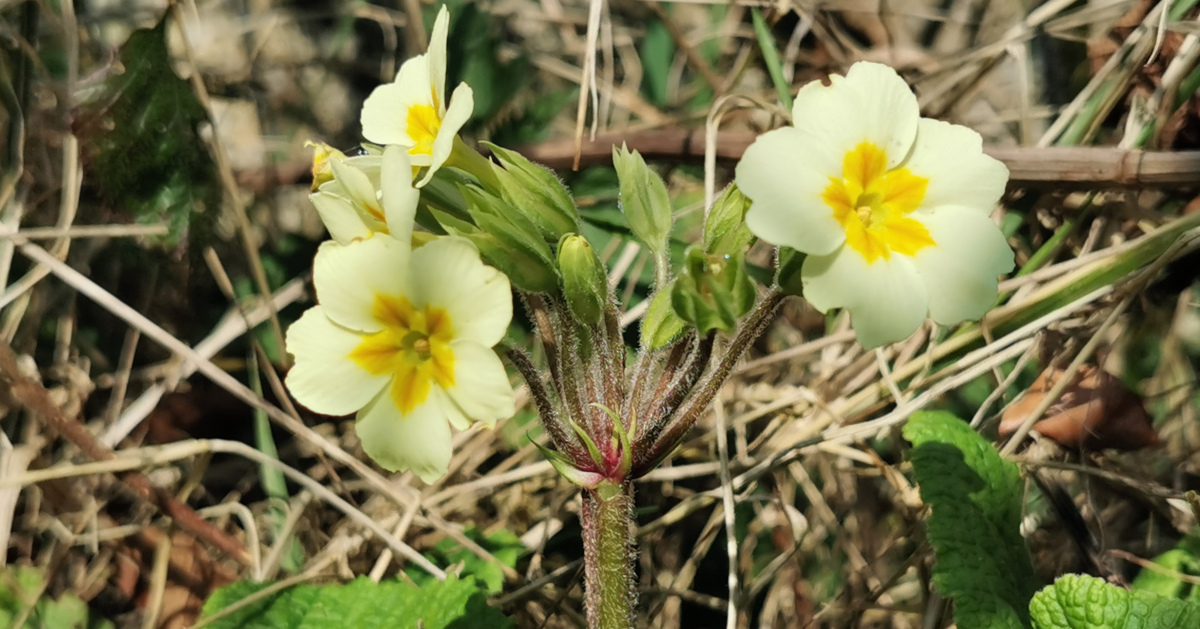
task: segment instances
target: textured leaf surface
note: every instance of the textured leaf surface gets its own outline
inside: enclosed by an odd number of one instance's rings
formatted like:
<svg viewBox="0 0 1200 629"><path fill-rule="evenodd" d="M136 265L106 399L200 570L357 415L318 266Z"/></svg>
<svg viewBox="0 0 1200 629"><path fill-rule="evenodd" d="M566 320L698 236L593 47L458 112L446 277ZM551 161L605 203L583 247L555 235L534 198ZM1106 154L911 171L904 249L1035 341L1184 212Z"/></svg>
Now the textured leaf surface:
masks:
<svg viewBox="0 0 1200 629"><path fill-rule="evenodd" d="M299 585L252 603L208 626L212 629L373 629L422 626L426 629L506 629L514 626L511 620L486 604L485 597L472 578L459 579L451 576L444 582L432 582L420 587L394 580L376 584L364 577L344 585ZM220 589L205 603L204 615L209 616L270 585L243 581Z"/></svg>
<svg viewBox="0 0 1200 629"><path fill-rule="evenodd" d="M166 17L155 28L135 30L120 51L121 72L114 72L79 110L77 129L88 168L96 175L87 179L113 208L139 223L166 223L170 231L165 244L172 246L182 244L190 229L209 224L215 219L219 198L215 166L200 133L200 126L209 119L188 82L174 74L166 44ZM204 225L195 223L202 216Z"/></svg>
<svg viewBox="0 0 1200 629"><path fill-rule="evenodd" d="M956 624L960 629L1015 629L1029 626L1028 603L1038 585L1020 531L1022 483L1016 466L1000 457L994 448L964 422L946 412L915 413L904 429L904 437L915 445L910 455L922 498L933 509L928 522L928 536L936 552L934 581L940 593L954 599Z"/></svg>
<svg viewBox="0 0 1200 629"><path fill-rule="evenodd" d="M1101 579L1083 575L1065 575L1035 595L1029 606L1035 629L1194 629L1200 626L1200 603L1164 597L1149 591L1128 591L1108 583Z"/></svg>

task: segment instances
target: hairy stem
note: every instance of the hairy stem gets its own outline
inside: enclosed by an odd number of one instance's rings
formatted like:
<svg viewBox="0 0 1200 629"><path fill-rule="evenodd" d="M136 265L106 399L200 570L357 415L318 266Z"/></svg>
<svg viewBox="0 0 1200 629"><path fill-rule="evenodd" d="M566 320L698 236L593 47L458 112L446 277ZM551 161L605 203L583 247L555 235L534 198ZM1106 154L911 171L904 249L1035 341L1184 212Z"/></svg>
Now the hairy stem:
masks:
<svg viewBox="0 0 1200 629"><path fill-rule="evenodd" d="M633 494L632 485L628 480L616 485L606 480L593 490L583 490L581 517L585 556L585 595L589 629L629 629L633 627L636 598L634 583Z"/></svg>
<svg viewBox="0 0 1200 629"><path fill-rule="evenodd" d="M776 311L786 295L777 288L772 288L746 319L721 357L715 369L702 381L680 409L671 419L652 445L638 451L639 457L634 462L631 478L636 478L651 470L677 446L708 407L747 348L766 331Z"/></svg>

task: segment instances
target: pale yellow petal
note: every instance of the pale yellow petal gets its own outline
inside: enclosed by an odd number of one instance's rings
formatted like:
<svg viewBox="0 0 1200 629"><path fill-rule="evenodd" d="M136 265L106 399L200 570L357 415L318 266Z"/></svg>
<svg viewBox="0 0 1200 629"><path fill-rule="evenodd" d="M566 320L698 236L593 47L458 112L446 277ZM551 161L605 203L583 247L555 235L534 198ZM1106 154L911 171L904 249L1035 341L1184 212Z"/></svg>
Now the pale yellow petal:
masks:
<svg viewBox="0 0 1200 629"><path fill-rule="evenodd" d="M324 189L310 195L310 199L334 241L340 244L348 244L355 240L369 237L372 231L367 225L359 212L349 200Z"/></svg>
<svg viewBox="0 0 1200 629"><path fill-rule="evenodd" d="M924 282L909 258L899 255L868 264L862 256L847 245L826 256L808 256L802 267L804 297L818 310L825 312L833 308L844 308L850 312L852 324L862 347L871 348L905 339L918 329L926 318L929 302Z"/></svg>
<svg viewBox="0 0 1200 629"><path fill-rule="evenodd" d="M858 62L851 67L844 83L853 96L859 118L855 129L861 129L863 139L887 151L889 168L897 166L907 155L916 137L920 116L917 100L908 84L891 68L885 65L871 62Z"/></svg>
<svg viewBox="0 0 1200 629"><path fill-rule="evenodd" d="M380 330L382 325L372 315L377 295L404 296L407 290L406 271L409 253L408 245L400 242L385 234L375 234L369 238L346 245L329 242L321 244L313 264L313 280L319 302L324 308L327 315L334 323L357 331L372 332Z"/></svg>
<svg viewBox="0 0 1200 629"><path fill-rule="evenodd" d="M285 341L287 351L295 357L295 364L286 376L285 383L292 395L300 404L317 413L338 416L354 413L361 409L385 388L390 380L389 376L373 376L361 368L349 358L349 354L362 341L363 337L330 321L321 305L304 312L300 319L288 328Z"/></svg>
<svg viewBox="0 0 1200 629"><path fill-rule="evenodd" d="M450 402L440 390L435 388L426 402L407 415L402 415L388 391L382 392L357 415L356 430L365 452L383 468L394 472L410 470L427 483L434 482L446 473L452 454L450 426L443 411Z"/></svg>
<svg viewBox="0 0 1200 629"><path fill-rule="evenodd" d="M364 137L371 142L382 145L395 144L407 147L415 146L416 142L408 133L409 109L416 105L432 105L432 91L429 82L429 61L427 55L419 55L404 62L393 83L377 86L363 104L360 118Z"/></svg>
<svg viewBox="0 0 1200 629"><path fill-rule="evenodd" d="M1000 230L987 215L972 208L949 206L930 212L919 212L914 215L929 231L937 246L924 248L913 257L914 266L923 278L928 290L930 315L938 324L947 325L980 318L995 304L997 297L997 276L1010 272L1014 266L1014 254Z"/></svg>
<svg viewBox="0 0 1200 629"><path fill-rule="evenodd" d="M829 183L829 154L822 151L824 145L812 142L809 136L793 128L786 127L762 135L748 148L736 168L736 181L740 190L753 201L746 217L747 225L756 236L772 244L786 245L807 253L820 255L830 253L844 241L845 235L832 210L820 197ZM840 173L840 156L837 167Z"/></svg>
<svg viewBox="0 0 1200 629"><path fill-rule="evenodd" d="M493 350L472 341L456 340L450 343L455 362L455 383L447 391L451 399L468 419L491 425L498 420L510 417L515 413L514 393L501 360Z"/></svg>
<svg viewBox="0 0 1200 629"><path fill-rule="evenodd" d="M453 151L455 138L462 127L470 118L473 113L473 93L470 87L465 83L460 83L453 93L432 148L432 155L429 167L422 178L418 183L416 187L422 187L431 179L433 175L447 160Z"/></svg>
<svg viewBox="0 0 1200 629"><path fill-rule="evenodd" d="M419 199L419 191L413 187L411 158L406 150L401 147L393 145L386 148L382 157L381 168L382 203L386 218L389 232L394 238L403 243L411 242L415 215Z"/></svg>
<svg viewBox="0 0 1200 629"><path fill-rule="evenodd" d="M944 205L954 205L971 208L989 214L1003 193L1010 173L1003 163L983 153L981 136L976 132L965 127L931 119L921 119L913 151L904 166L918 176L929 179L922 207L935 208Z"/></svg>
<svg viewBox="0 0 1200 629"><path fill-rule="evenodd" d="M482 262L474 245L462 238L442 237L412 252L411 269L413 304L420 306L429 305L446 310L451 320L455 338L474 341L486 347L492 347L504 337L512 318L512 295L508 277Z"/></svg>
<svg viewBox="0 0 1200 629"><path fill-rule="evenodd" d="M437 104L439 113L445 112L447 106L445 89L446 77L447 44L449 24L449 12L445 5L442 5L436 18L431 34L427 53L429 60L429 78L434 97Z"/></svg>

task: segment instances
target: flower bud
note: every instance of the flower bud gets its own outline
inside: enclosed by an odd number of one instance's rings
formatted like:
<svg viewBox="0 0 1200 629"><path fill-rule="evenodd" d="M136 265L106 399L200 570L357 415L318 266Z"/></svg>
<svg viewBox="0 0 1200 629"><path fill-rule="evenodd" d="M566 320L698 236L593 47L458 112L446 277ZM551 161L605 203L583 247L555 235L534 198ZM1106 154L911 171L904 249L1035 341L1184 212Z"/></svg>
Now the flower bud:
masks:
<svg viewBox="0 0 1200 629"><path fill-rule="evenodd" d="M604 309L608 299L608 287L606 269L585 237L574 234L567 234L559 243L557 255L558 268L561 275L563 291L569 307L576 320L584 325L595 326L600 325L603 319Z"/></svg>
<svg viewBox="0 0 1200 629"><path fill-rule="evenodd" d="M638 151L629 151L624 145L619 148L614 147L613 160L620 182L620 204L631 229L636 237L656 256L665 256L673 218L673 207L665 183L656 173L649 169Z"/></svg>
<svg viewBox="0 0 1200 629"><path fill-rule="evenodd" d="M754 238L745 221L745 215L750 206L750 200L737 188L736 184L730 184L716 200L706 216L704 231L704 241L705 251L710 254L731 255L744 252Z"/></svg>
<svg viewBox="0 0 1200 629"><path fill-rule="evenodd" d="M738 318L753 307L756 297L755 285L745 271L741 254L731 255L709 255L693 245L686 253L682 271L674 283L671 293L672 307L682 319L693 324L701 334L716 328L730 333L735 329Z"/></svg>
<svg viewBox="0 0 1200 629"><path fill-rule="evenodd" d="M461 186L460 190L473 224L438 211L433 212L439 223L449 232L466 237L474 242L487 263L507 274L513 285L530 292L551 292L557 288L559 281L557 267L549 247L528 219L514 210L501 199L473 186Z"/></svg>
<svg viewBox="0 0 1200 629"><path fill-rule="evenodd" d="M346 156L339 150L327 144L310 141L305 142L305 147L313 147L312 180L311 190L315 192L323 184L333 180L334 176L330 163L330 159L345 160Z"/></svg>
<svg viewBox="0 0 1200 629"><path fill-rule="evenodd" d="M674 282L658 291L654 296L641 322L640 334L642 347L651 351L660 349L668 345L679 337L686 327L686 323L674 311L671 304L671 295Z"/></svg>
<svg viewBox="0 0 1200 629"><path fill-rule="evenodd" d="M500 184L499 194L510 205L526 215L534 223L549 242L557 241L562 235L579 231L579 214L570 193L552 171L527 159L518 153L492 144L486 143L504 168L493 167Z"/></svg>

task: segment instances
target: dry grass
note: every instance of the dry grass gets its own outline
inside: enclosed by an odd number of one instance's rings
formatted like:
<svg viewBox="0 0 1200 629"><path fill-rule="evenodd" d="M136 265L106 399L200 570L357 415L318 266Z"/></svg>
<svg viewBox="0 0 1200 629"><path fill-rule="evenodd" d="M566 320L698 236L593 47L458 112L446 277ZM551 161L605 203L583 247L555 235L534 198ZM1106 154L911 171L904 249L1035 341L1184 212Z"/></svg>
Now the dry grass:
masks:
<svg viewBox="0 0 1200 629"><path fill-rule="evenodd" d="M1196 376L1200 315L1195 298L1196 165L1197 98L1179 92L1196 69L1196 22L1159 28L1164 3L1052 0L1028 11L1018 3L975 0L808 3L785 15L772 3L636 2L502 0L486 4L507 56L528 55L527 86L478 131L486 137L549 93L584 86L529 152L551 162L621 138L633 145L680 133L708 144L654 144L674 188L700 211L706 183L691 166L705 164L709 193L729 179L740 141L783 120L748 15L757 6L772 20L786 79L794 86L864 58L892 63L914 84L925 113L975 127L1008 158L1012 171L1059 176L1019 180L996 213L1023 217L1013 239L1019 262L1039 265L1001 287L1011 297L979 326L948 336L929 326L896 346L864 353L841 316L832 323L792 301L675 457L638 483L641 617L647 627L718 627L735 607L742 627L939 627L950 623L946 602L932 593L923 507L906 473L898 427L917 409L936 407L968 412L988 436L1032 367L1100 365L1135 388L1155 418L1162 447L1134 453L1056 452L1021 455L1044 483L1063 489L1087 528L1080 532L1038 500L1032 501L1027 533L1043 576L1082 569L1126 580L1137 560L1168 548L1197 524L1184 498L1197 474ZM387 578L414 564L442 573L420 555L446 537L495 562L465 531L512 531L527 548L495 600L524 627L582 627L576 491L555 475L516 425L457 434L450 474L431 486L405 474L388 478L365 461L349 423L314 417L288 404L273 364L244 341L246 328L259 326L253 342L279 343L280 330L310 298L302 260L322 232L305 199L308 137L354 146L358 102L425 39L412 0L397 8L351 3L181 3L169 10L186 27L172 37L181 68L213 115L212 142L224 197L216 240L158 258L161 269L131 268L113 244L163 227L124 225L93 194L66 121L72 104L112 68L108 50L164 10L158 3L95 2L78 15L38 4L41 24L30 39L21 30L19 5L0 0L1 53L21 60L20 46L63 55L65 72L27 62L34 78L27 94L12 89L18 68L0 66L0 127L9 139L0 162L0 373L6 385L0 465L0 532L9 561L47 567L46 592L73 591L124 626L187 626L210 589L237 578L279 578L292 538L306 557L297 579ZM1094 144L1127 165L1128 148L1171 150L1182 186L1121 170L1098 176L1046 147ZM648 260L633 242L614 241L606 253L631 325L640 315L636 282ZM655 20L672 44L663 85L649 89L640 51ZM258 463L286 470L292 497L273 512L255 473ZM254 409L275 425L278 460L249 446ZM250 287L232 307L226 273ZM1115 277L1083 291L1089 278L1116 266ZM714 108L688 106L705 90Z"/></svg>

